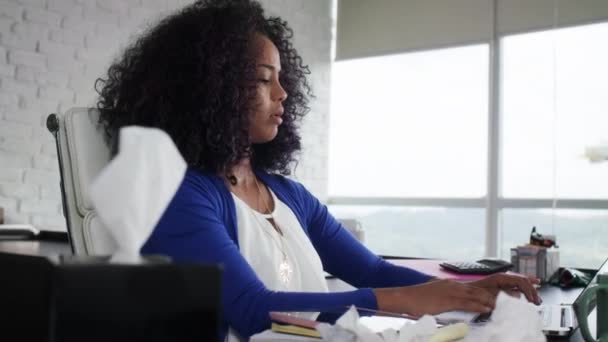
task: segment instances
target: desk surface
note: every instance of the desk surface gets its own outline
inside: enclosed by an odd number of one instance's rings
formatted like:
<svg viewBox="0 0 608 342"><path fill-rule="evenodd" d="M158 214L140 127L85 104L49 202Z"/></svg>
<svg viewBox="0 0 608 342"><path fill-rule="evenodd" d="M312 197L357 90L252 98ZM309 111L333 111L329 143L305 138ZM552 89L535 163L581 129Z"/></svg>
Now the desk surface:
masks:
<svg viewBox="0 0 608 342"><path fill-rule="evenodd" d="M540 294L545 304L572 304L582 290L582 288L564 289L550 285L546 285L540 288ZM309 341L311 342L320 340L318 339L274 333L275 332L268 330L256 335L251 338L251 342L294 341ZM336 278L328 279L328 286L331 292L342 291L348 291L354 289L352 286ZM570 338L564 337L548 337L547 341L561 341L584 342L584 340L578 328Z"/></svg>
<svg viewBox="0 0 608 342"><path fill-rule="evenodd" d="M56 256L62 254L73 254L69 243L65 242L50 241L32 240L0 240L0 251L4 252L22 254L33 255Z"/></svg>
<svg viewBox="0 0 608 342"><path fill-rule="evenodd" d="M583 288L567 289L566 290L553 286L545 285L540 290L540 294L543 299L544 303L557 304L571 304L581 292ZM276 341L291 342L301 342L305 341L314 342L319 341L319 339L281 334L267 330L259 334L255 335L251 338L251 342L272 342ZM353 287L338 279L328 279L329 291L343 291ZM546 341L560 341L585 342L578 328L571 337L548 337Z"/></svg>
<svg viewBox="0 0 608 342"><path fill-rule="evenodd" d="M50 241L32 240L0 240L0 251L11 253L31 255L37 255L53 257L63 254L72 254L69 243L65 242Z"/></svg>
<svg viewBox="0 0 608 342"><path fill-rule="evenodd" d="M54 257L63 254L71 254L70 245L66 242L31 240L0 240L0 251L14 253L32 255L40 255ZM539 290L545 304L572 304L583 288L567 289L563 289L552 286L544 286ZM338 279L328 279L328 285L331 291L346 291L352 289L352 287ZM585 342L579 330L578 330L569 338L549 338L548 341L562 341ZM296 341L320 341L317 339L313 339L297 338ZM252 341L273 341L273 339L252 339ZM286 335L280 335L284 339Z"/></svg>

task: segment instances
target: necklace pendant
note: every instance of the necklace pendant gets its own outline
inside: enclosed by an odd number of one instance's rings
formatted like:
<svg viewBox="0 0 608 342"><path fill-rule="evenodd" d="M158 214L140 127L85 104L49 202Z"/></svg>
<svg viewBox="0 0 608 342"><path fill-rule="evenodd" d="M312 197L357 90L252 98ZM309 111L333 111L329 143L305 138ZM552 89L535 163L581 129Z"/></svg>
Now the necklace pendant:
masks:
<svg viewBox="0 0 608 342"><path fill-rule="evenodd" d="M291 276L293 272L293 270L287 259L288 258L283 258L282 262L279 265L279 276L282 283L287 284L290 282Z"/></svg>

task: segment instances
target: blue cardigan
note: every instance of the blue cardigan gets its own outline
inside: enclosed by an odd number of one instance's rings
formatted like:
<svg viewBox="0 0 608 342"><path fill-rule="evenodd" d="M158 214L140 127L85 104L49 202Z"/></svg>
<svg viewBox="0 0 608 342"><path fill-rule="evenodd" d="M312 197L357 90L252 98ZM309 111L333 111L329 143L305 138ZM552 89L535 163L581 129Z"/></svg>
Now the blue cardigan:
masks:
<svg viewBox="0 0 608 342"><path fill-rule="evenodd" d="M269 311L330 311L350 305L366 308L377 309L376 298L371 288L412 285L428 281L431 277L413 270L393 265L383 260L361 244L333 218L326 208L300 184L281 176L258 172L257 176L293 211L320 257L324 270L358 288L354 291L335 293L278 292L267 289L239 251L235 205L229 190L220 177L190 169L157 226L141 250L141 254L163 254L171 256L175 261L210 263L219 263L223 265L222 309L223 313L223 337L229 325L243 336L248 337L270 327Z"/></svg>

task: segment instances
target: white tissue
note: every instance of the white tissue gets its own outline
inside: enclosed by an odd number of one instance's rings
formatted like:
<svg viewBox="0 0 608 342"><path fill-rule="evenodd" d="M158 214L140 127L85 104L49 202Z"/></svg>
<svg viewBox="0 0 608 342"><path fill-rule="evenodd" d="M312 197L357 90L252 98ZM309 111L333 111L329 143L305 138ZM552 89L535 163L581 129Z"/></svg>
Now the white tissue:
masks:
<svg viewBox="0 0 608 342"><path fill-rule="evenodd" d="M439 328L434 317L430 316L424 316L417 321L405 320L377 321L372 324L365 317L359 318L356 308L352 307L333 325L323 323L316 326L324 341L345 342L419 342L450 341L456 339L465 342L534 342L547 341L542 331L542 323L536 306L526 301L514 298L502 292L497 297L495 309L489 322L482 324L472 324L469 330L463 322ZM389 317L375 317L380 319Z"/></svg>
<svg viewBox="0 0 608 342"><path fill-rule="evenodd" d="M497 296L496 305L491 317L491 320L482 326L474 327L464 341L469 342L487 341L498 342L528 342L547 341L542 331L542 322L536 306L528 302L525 298L517 299L502 292Z"/></svg>
<svg viewBox="0 0 608 342"><path fill-rule="evenodd" d="M437 331L437 323L434 317L426 315L417 320L416 324L404 324L399 332L399 338L395 341L402 342L424 342L431 341L432 337Z"/></svg>
<svg viewBox="0 0 608 342"><path fill-rule="evenodd" d="M375 317L375 321L366 317L360 318L354 306L352 306L347 312L336 321L335 325L324 324L320 324L316 327L325 341L346 342L423 342L430 341L431 336L437 331L436 322L432 316L425 316L416 322L405 319L394 319L390 317Z"/></svg>
<svg viewBox="0 0 608 342"><path fill-rule="evenodd" d="M186 164L170 137L163 130L133 126L120 129L119 144L119 153L100 173L90 187L90 197L99 217L118 245L118 249L111 260L121 262L137 262L140 258L139 251L148 238L172 199L183 179L187 168Z"/></svg>

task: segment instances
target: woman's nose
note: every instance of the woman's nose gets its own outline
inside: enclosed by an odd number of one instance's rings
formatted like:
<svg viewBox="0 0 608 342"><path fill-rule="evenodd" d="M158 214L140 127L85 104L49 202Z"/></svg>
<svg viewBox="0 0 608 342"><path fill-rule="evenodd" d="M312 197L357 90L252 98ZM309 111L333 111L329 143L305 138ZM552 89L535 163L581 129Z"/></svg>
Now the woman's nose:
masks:
<svg viewBox="0 0 608 342"><path fill-rule="evenodd" d="M274 98L276 102L277 101L283 102L287 98L288 94L279 82L277 82L277 84L275 88L275 94Z"/></svg>

